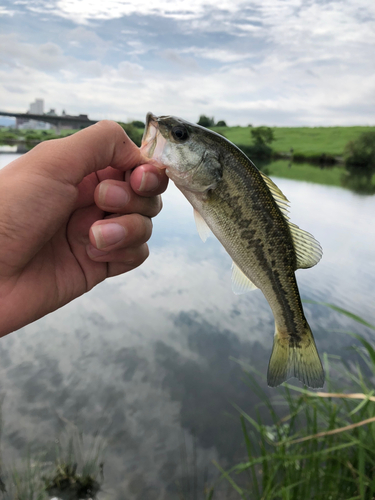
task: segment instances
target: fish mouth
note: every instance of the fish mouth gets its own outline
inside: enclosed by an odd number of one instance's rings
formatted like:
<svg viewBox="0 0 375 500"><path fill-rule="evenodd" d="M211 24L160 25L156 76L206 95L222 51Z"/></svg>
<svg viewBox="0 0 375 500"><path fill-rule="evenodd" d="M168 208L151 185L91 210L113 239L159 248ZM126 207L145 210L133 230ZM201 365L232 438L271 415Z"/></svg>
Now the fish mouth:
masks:
<svg viewBox="0 0 375 500"><path fill-rule="evenodd" d="M146 158L148 163L156 164L158 168L164 169L167 167L161 163L161 157L165 146L167 142L160 132L159 122L159 118L149 111L146 116L146 123L144 133L142 139L141 148L140 148L142 155Z"/></svg>
<svg viewBox="0 0 375 500"><path fill-rule="evenodd" d="M159 127L158 123L158 119L153 113L149 112L148 112L146 116L146 122L142 140L141 149L145 146L150 142L155 139Z"/></svg>

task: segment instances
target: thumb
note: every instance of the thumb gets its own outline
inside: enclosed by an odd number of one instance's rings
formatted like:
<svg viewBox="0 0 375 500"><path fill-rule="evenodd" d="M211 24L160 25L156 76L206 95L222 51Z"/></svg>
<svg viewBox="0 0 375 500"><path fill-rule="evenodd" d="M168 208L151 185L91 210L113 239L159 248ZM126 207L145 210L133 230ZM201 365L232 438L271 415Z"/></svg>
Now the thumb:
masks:
<svg viewBox="0 0 375 500"><path fill-rule="evenodd" d="M40 161L38 147L28 153L30 162L35 158L39 164L34 167L39 169L42 173L76 186L89 174L103 169L109 166L124 171L135 167L144 162L139 149L130 139L120 125L115 122L104 120L68 137L43 143L44 161Z"/></svg>

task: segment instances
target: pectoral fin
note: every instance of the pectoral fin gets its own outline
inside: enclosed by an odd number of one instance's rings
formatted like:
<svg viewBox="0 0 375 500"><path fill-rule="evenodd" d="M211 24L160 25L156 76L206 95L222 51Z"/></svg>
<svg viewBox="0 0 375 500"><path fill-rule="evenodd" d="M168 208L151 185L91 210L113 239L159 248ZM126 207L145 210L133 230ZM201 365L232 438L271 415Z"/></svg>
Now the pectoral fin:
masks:
<svg viewBox="0 0 375 500"><path fill-rule="evenodd" d="M232 263L232 288L233 292L237 295L242 294L249 292L258 288L252 283L238 267L233 261Z"/></svg>
<svg viewBox="0 0 375 500"><path fill-rule="evenodd" d="M199 235L203 242L205 242L210 234L211 234L211 231L209 227L203 218L200 214L195 208L194 211L194 216L197 229Z"/></svg>
<svg viewBox="0 0 375 500"><path fill-rule="evenodd" d="M302 268L304 269L312 267L317 264L320 260L322 256L322 249L318 241L309 233L301 229L293 223L289 222L289 228L291 232L297 259L297 269Z"/></svg>

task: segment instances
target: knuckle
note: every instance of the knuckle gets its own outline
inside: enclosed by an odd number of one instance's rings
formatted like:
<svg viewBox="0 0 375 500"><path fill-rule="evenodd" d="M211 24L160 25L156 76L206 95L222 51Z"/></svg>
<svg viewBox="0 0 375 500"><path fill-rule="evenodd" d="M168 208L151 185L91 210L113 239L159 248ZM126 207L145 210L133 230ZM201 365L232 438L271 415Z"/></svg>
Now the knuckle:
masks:
<svg viewBox="0 0 375 500"><path fill-rule="evenodd" d="M149 198L147 202L148 202L148 206L147 215L150 217L154 217L159 214L162 208L162 204L161 197L159 196L154 196L156 197Z"/></svg>
<svg viewBox="0 0 375 500"><path fill-rule="evenodd" d="M124 131L122 127L117 122L109 120L102 120L96 123L95 125L96 127L100 127L105 129L106 131L111 132L114 134L116 134L120 133L124 134Z"/></svg>
<svg viewBox="0 0 375 500"><path fill-rule="evenodd" d="M155 199L155 215L159 214L162 209L163 205L162 198L161 196L157 196Z"/></svg>
<svg viewBox="0 0 375 500"><path fill-rule="evenodd" d="M147 244L145 243L141 246L140 246L137 252L136 256L134 260L134 266L136 267L140 265L148 258L149 254L149 249Z"/></svg>
<svg viewBox="0 0 375 500"><path fill-rule="evenodd" d="M130 228L129 228L132 234L132 238L137 241L141 241L143 242L147 241L150 237L152 232L152 223L150 218L139 214L132 214L132 222Z"/></svg>
<svg viewBox="0 0 375 500"><path fill-rule="evenodd" d="M125 254L123 262L127 265L134 268L140 265L148 258L149 254L149 249L147 244L143 242L140 246L129 249Z"/></svg>
<svg viewBox="0 0 375 500"><path fill-rule="evenodd" d="M151 237L153 225L151 219L148 217L144 217L143 231L142 236L145 241L146 241Z"/></svg>
<svg viewBox="0 0 375 500"><path fill-rule="evenodd" d="M147 244L144 244L143 247L143 254L144 256L143 261L144 261L148 258L150 253L149 248Z"/></svg>
<svg viewBox="0 0 375 500"><path fill-rule="evenodd" d="M32 153L41 157L43 157L45 153L55 146L58 139L52 139L47 141L43 141L39 143L32 148Z"/></svg>

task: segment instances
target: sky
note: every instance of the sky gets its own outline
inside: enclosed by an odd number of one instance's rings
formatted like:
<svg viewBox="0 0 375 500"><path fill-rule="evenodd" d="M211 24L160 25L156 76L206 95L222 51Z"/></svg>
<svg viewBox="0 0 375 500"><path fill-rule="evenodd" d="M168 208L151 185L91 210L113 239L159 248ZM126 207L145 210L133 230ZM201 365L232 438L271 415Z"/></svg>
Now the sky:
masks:
<svg viewBox="0 0 375 500"><path fill-rule="evenodd" d="M161 115L174 115L196 123L201 113L225 121L229 125L310 126L375 125L375 4L374 0L215 0L90 0L0 0L0 110L25 112L36 97L44 99L46 111L53 107L59 115L63 110L70 114L87 113L91 119L144 120L148 111Z"/></svg>

